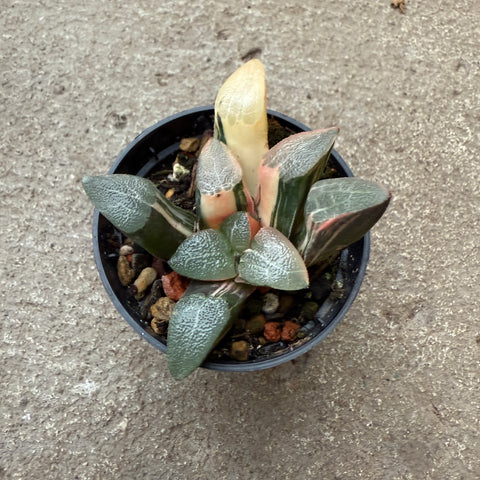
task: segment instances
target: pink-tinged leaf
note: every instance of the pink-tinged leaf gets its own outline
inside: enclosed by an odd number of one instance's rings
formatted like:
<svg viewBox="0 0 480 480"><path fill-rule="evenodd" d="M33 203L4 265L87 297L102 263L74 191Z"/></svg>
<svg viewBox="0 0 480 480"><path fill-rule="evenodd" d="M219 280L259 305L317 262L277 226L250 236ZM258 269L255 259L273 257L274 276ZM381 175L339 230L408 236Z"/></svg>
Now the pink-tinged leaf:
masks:
<svg viewBox="0 0 480 480"><path fill-rule="evenodd" d="M225 144L216 139L210 139L202 149L198 161L196 182L198 191L197 198L197 207L204 225L211 228L218 228L224 219L238 210L246 208L247 204L247 199L243 190L242 177L242 170L234 155Z"/></svg>
<svg viewBox="0 0 480 480"><path fill-rule="evenodd" d="M310 187L323 174L330 153L339 130L334 127L324 130L318 130L298 133L283 140L273 147L263 158L259 168L259 185L256 200L257 210L263 226L273 226L289 238L302 211Z"/></svg>
<svg viewBox="0 0 480 480"><path fill-rule="evenodd" d="M261 224L253 217L249 214L247 214L248 219L250 227L251 236L251 240L253 239L256 234L257 234L261 227Z"/></svg>
<svg viewBox="0 0 480 480"><path fill-rule="evenodd" d="M260 219L262 226L274 226L272 220L274 210L277 202L280 177L280 167L267 165L262 161L259 168L259 184L257 194L255 200L257 213Z"/></svg>
<svg viewBox="0 0 480 480"><path fill-rule="evenodd" d="M296 237L295 242L307 265L307 267L328 259L339 251L363 237L381 217L388 206L391 196L387 190L375 183L356 178L347 177L334 179L322 180L313 185L305 205L305 225L302 231Z"/></svg>
<svg viewBox="0 0 480 480"><path fill-rule="evenodd" d="M229 192L223 191L213 196L209 195L200 195L199 204L197 200L198 209L201 215L202 225L211 228L218 229L221 223L230 215L237 210L235 194L234 194L233 190L227 191Z"/></svg>
<svg viewBox="0 0 480 480"><path fill-rule="evenodd" d="M280 232L270 227L265 227L260 229L252 242L250 249L246 250L240 258L238 266L238 273L241 279L253 285L270 287L283 290L299 290L308 287L309 283L307 270L302 258L292 243Z"/></svg>

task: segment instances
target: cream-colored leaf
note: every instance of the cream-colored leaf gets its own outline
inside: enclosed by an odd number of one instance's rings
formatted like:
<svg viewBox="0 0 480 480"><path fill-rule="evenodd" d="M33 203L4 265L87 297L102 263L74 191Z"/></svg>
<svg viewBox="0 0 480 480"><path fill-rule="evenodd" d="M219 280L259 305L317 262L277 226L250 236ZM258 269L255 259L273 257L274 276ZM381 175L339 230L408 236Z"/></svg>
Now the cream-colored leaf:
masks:
<svg viewBox="0 0 480 480"><path fill-rule="evenodd" d="M243 65L228 78L218 92L215 104L215 133L217 138L223 139L236 156L242 167L244 180L250 193L255 196L257 190L258 176L258 167L261 159L268 149L268 125L266 109L266 93L265 70L260 60L253 59Z"/></svg>

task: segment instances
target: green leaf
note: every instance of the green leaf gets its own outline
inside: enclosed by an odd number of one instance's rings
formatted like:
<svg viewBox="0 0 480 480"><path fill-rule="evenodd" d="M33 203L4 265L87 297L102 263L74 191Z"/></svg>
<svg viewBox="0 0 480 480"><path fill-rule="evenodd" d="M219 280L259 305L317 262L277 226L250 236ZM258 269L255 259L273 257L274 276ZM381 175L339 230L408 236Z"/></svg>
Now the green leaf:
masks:
<svg viewBox="0 0 480 480"><path fill-rule="evenodd" d="M257 190L258 174L258 166L262 157L268 149L268 125L266 107L266 93L265 70L260 60L254 59L247 62L238 69L227 79L218 92L215 103L215 137L225 142L233 152L241 165L246 186L251 195L255 195Z"/></svg>
<svg viewBox="0 0 480 480"><path fill-rule="evenodd" d="M339 250L346 247L363 237L380 218L388 206L391 196L387 190L375 183L357 178L346 177L326 180L322 180L314 184L307 198L305 206L305 214L306 220L304 228L296 237L296 243L308 266L318 263L329 258Z"/></svg>
<svg viewBox="0 0 480 480"><path fill-rule="evenodd" d="M237 253L241 253L249 247L251 238L250 221L246 212L236 212L223 221L220 227L220 231L227 237L233 249Z"/></svg>
<svg viewBox="0 0 480 480"><path fill-rule="evenodd" d="M283 290L296 290L307 288L309 283L307 270L302 258L291 242L281 233L270 227L263 227L254 238L250 249L246 250L240 259L238 267L239 276L248 283L259 286L266 286Z"/></svg>
<svg viewBox="0 0 480 480"><path fill-rule="evenodd" d="M202 363L221 335L230 319L228 304L223 298L210 297L203 294L184 295L175 306L169 322L167 352L169 369L173 377L177 379L183 379Z"/></svg>
<svg viewBox="0 0 480 480"><path fill-rule="evenodd" d="M167 352L169 369L173 377L177 379L184 378L203 363L210 351L228 330L231 326L246 298L254 291L254 287L229 281L221 283L214 283L192 282L183 296L176 305L169 320Z"/></svg>
<svg viewBox="0 0 480 480"><path fill-rule="evenodd" d="M190 236L180 245L175 253L170 259L169 264L171 268L181 275L194 279L212 281L232 278L236 275L234 254L230 243L226 236L218 230L210 229L202 230Z"/></svg>
<svg viewBox="0 0 480 480"><path fill-rule="evenodd" d="M335 127L324 130L318 130L299 133L286 138L273 147L264 157L259 168L259 187L256 200L258 213L263 226L272 226L289 238L298 220L298 216L302 211L310 187L323 173L335 140L338 134L339 129Z"/></svg>
<svg viewBox="0 0 480 480"><path fill-rule="evenodd" d="M192 213L184 210L172 204L160 193L152 182L142 177L120 174L99 176L85 176L82 182L84 189L95 207L117 228L156 257L167 259L173 254L180 243L194 231L195 217Z"/></svg>
<svg viewBox="0 0 480 480"><path fill-rule="evenodd" d="M197 205L201 219L206 226L217 229L224 219L233 213L246 207L247 202L242 183L242 169L234 155L225 144L216 139L212 138L204 146L199 156L196 176L197 196Z"/></svg>

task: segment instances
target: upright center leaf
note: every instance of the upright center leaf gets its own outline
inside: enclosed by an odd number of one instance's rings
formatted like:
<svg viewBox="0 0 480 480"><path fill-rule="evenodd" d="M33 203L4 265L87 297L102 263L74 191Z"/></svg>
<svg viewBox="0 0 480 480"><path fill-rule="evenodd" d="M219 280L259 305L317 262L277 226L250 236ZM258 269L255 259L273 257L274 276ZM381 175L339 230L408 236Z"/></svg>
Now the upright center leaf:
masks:
<svg viewBox="0 0 480 480"><path fill-rule="evenodd" d="M228 78L219 90L215 103L215 136L227 144L237 157L243 170L243 176L248 190L252 196L256 193L258 178L258 166L262 157L268 149L268 125L266 107L266 93L265 70L260 60L253 59L243 65Z"/></svg>

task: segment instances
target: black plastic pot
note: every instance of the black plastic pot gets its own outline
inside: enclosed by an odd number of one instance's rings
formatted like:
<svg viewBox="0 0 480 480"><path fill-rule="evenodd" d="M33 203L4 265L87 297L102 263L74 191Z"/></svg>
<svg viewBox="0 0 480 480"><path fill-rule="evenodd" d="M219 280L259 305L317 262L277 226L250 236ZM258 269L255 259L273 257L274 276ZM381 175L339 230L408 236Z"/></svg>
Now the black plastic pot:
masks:
<svg viewBox="0 0 480 480"><path fill-rule="evenodd" d="M204 361L203 368L225 371L252 371L273 367L302 355L325 338L335 327L345 315L357 295L364 277L368 261L370 248L370 234L342 251L336 280L343 286L341 290L331 294L320 307L315 317L315 325L305 338L290 345L286 352L276 353L245 362L230 360L214 362ZM145 176L164 162L176 152L181 138L200 135L207 129L211 129L213 124L213 106L208 106L188 110L164 119L143 132L120 153L109 173L124 173ZM161 351L166 353L166 342L156 335L142 321L138 306L127 294L127 290L119 282L116 271L116 256L106 238L114 231L113 226L95 209L93 220L93 246L95 259L100 277L107 292L118 311L135 330L150 343ZM295 132L310 130L308 127L282 114L269 110L268 115L276 119L279 123ZM329 162L338 172L340 176L353 176L352 172L339 154L333 149Z"/></svg>

